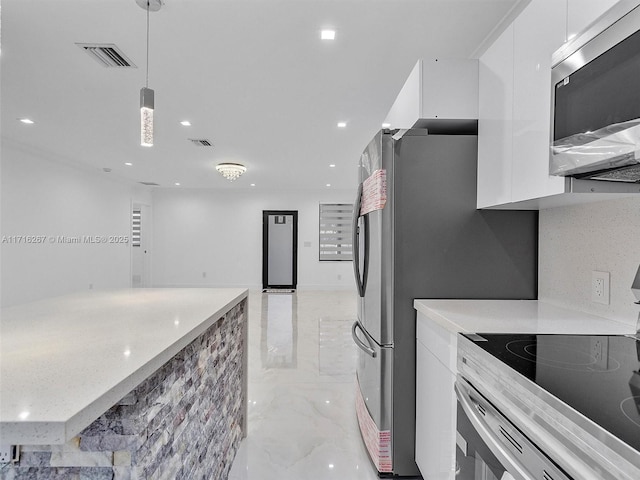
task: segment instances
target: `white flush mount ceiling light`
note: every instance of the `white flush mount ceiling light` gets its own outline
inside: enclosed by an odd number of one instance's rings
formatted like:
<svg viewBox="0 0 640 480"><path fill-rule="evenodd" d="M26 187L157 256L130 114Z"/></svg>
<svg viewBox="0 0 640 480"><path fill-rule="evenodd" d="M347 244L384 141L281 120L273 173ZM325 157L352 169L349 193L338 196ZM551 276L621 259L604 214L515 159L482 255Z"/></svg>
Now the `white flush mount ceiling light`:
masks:
<svg viewBox="0 0 640 480"><path fill-rule="evenodd" d="M183 126L191 126L191 122L187 120L184 120L179 123Z"/></svg>
<svg viewBox="0 0 640 480"><path fill-rule="evenodd" d="M335 36L336 34L335 30L328 29L325 29L321 30L321 40L335 40Z"/></svg>
<svg viewBox="0 0 640 480"><path fill-rule="evenodd" d="M25 124L33 124L36 123L32 120L28 118L23 118L19 119L19 121Z"/></svg>
<svg viewBox="0 0 640 480"><path fill-rule="evenodd" d="M162 7L162 0L136 0L137 4L146 11L147 20L146 25L146 79L145 86L140 91L141 130L141 146L149 147L153 145L153 131L154 91L148 87L149 67L149 13L157 11Z"/></svg>
<svg viewBox="0 0 640 480"><path fill-rule="evenodd" d="M220 163L215 168L222 176L231 181L235 180L245 173L247 169L243 165L234 163Z"/></svg>
<svg viewBox="0 0 640 480"><path fill-rule="evenodd" d="M346 122L338 122L337 125L338 128L346 128L347 125Z"/></svg>

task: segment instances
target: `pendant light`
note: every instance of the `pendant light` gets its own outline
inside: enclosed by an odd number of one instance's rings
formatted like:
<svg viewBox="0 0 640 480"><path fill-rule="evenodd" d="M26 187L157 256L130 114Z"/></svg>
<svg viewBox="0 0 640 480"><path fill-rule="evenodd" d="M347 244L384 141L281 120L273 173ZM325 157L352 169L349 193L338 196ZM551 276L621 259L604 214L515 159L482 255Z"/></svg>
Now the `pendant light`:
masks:
<svg viewBox="0 0 640 480"><path fill-rule="evenodd" d="M145 86L140 91L140 104L141 126L141 146L149 147L153 145L153 129L154 123L153 119L154 107L154 91L148 87L149 55L149 11L159 11L162 5L162 0L135 0L138 5L146 10L147 19L146 28L146 81Z"/></svg>

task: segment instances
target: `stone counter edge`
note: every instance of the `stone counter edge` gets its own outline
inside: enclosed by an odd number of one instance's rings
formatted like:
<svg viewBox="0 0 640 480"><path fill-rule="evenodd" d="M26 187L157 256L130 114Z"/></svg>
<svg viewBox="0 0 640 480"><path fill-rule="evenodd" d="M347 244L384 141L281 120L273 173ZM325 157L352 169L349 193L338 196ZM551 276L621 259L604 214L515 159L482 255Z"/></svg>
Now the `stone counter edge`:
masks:
<svg viewBox="0 0 640 480"><path fill-rule="evenodd" d="M248 290L245 289L210 315L210 316L158 354L143 366L99 397L65 422L2 422L2 444L21 445L63 444L71 439L129 393L210 327L220 320L234 307L248 297Z"/></svg>

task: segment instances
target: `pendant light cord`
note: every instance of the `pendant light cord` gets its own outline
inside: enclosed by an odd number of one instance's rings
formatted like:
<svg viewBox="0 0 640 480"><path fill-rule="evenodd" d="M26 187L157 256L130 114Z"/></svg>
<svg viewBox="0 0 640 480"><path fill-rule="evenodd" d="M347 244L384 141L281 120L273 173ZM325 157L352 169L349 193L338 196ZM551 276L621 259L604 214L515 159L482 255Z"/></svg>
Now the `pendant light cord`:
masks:
<svg viewBox="0 0 640 480"><path fill-rule="evenodd" d="M149 14L150 0L147 0L147 25L146 52L146 86L148 89L149 67Z"/></svg>

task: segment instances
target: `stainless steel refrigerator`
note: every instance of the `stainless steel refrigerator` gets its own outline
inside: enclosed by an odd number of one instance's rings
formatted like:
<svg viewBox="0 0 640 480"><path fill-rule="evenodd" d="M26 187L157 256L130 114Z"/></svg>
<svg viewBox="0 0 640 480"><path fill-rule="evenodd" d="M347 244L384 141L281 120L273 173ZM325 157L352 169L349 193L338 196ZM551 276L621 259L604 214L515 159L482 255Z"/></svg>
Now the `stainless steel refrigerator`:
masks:
<svg viewBox="0 0 640 480"><path fill-rule="evenodd" d="M415 461L415 382L416 316L412 300L421 298L498 299L537 299L537 251L538 215L536 211L497 211L476 209L477 136L466 134L427 134L426 130L414 129L403 134L386 130L377 133L362 154L359 167L359 187L354 209L354 271L359 294L357 319L352 328L353 339L358 344L356 409L361 432L371 458L381 475L413 476L419 474Z"/></svg>

